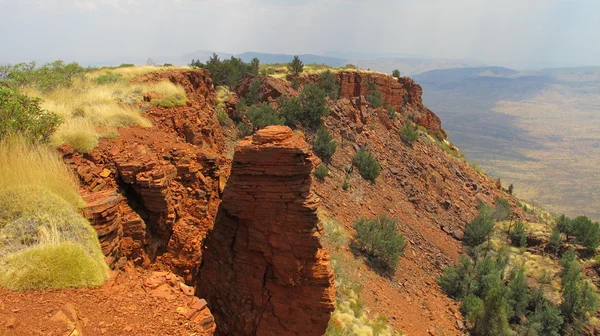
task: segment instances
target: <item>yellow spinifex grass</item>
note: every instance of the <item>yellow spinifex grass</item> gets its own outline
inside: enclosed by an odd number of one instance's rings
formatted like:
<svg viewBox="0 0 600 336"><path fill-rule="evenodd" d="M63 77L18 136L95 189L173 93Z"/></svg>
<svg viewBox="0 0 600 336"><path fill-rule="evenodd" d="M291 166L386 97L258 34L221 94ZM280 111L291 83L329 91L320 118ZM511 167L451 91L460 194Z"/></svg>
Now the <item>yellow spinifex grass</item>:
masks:
<svg viewBox="0 0 600 336"><path fill-rule="evenodd" d="M59 87L49 92L44 93L30 88L22 89L28 95L43 98L42 108L58 114L64 121L52 137L51 141L53 145L57 146L67 142L72 143L75 149L81 152L86 152L96 147L103 134L109 132L113 134L117 128L133 126L152 127L151 122L143 116L136 104L142 102L144 94L152 92L158 93L161 97L152 104L168 107L184 105L187 100L185 89L167 80L154 83L130 83L128 79L147 73L168 69L168 67L127 67L129 68L104 69L88 73L85 77L76 79L70 87ZM124 76L118 81L107 83L98 83L95 79L106 73L116 73Z"/></svg>
<svg viewBox="0 0 600 336"><path fill-rule="evenodd" d="M11 137L0 140L0 189L24 186L34 186L43 187L61 198L67 202L74 209L80 208L84 206L84 202L80 196L78 190L78 184L77 179L70 170L62 161L54 149L44 145L32 145L22 138L16 137Z"/></svg>

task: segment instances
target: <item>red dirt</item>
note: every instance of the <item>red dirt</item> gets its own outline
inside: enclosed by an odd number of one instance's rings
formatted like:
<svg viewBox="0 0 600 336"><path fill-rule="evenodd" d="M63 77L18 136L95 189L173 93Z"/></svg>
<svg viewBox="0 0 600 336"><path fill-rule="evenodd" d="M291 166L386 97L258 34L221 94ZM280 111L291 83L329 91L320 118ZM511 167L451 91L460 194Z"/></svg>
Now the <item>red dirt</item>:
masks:
<svg viewBox="0 0 600 336"><path fill-rule="evenodd" d="M13 292L0 287L0 335L7 335L126 335L211 335L215 328L214 320L201 300L193 296L193 288L185 286L181 279L172 274L143 272L127 267L124 271L112 272L110 280L98 289L80 289Z"/></svg>

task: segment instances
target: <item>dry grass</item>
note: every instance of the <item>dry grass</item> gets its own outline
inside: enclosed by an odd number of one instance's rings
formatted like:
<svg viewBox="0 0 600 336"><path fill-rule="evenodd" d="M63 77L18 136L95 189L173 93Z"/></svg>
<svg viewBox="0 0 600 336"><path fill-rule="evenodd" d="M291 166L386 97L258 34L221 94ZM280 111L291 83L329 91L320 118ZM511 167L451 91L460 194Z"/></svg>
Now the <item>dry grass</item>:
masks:
<svg viewBox="0 0 600 336"><path fill-rule="evenodd" d="M326 65L320 64L306 64L300 76L315 74L319 74L327 70L329 70L334 73L342 71L354 71L364 73L371 73L389 75L385 73L364 69L359 69L345 66L341 67L330 67ZM287 64L268 64L264 65L261 65L261 70L264 69L268 72L270 76L281 79L286 79L286 77L289 73L287 66Z"/></svg>
<svg viewBox="0 0 600 336"><path fill-rule="evenodd" d="M59 196L70 204L74 209L79 208L84 206L84 202L78 192L78 183L76 178L66 165L64 164L55 151L50 148L40 145L34 146L28 145L23 139L17 138L11 138L0 141L0 188L7 188L29 186L37 186L42 187Z"/></svg>
<svg viewBox="0 0 600 336"><path fill-rule="evenodd" d="M170 67L158 66L136 66L132 67L112 68L106 68L95 71L88 74L88 77L93 78L97 77L104 73L113 73L121 75L125 79L131 79L150 73L167 71L177 69L189 69L191 68L188 66Z"/></svg>
<svg viewBox="0 0 600 336"><path fill-rule="evenodd" d="M161 97L153 104L168 107L185 105L187 100L184 88L166 80L155 83L139 83L131 84L128 80L119 80L114 82L100 84L94 80L100 75L114 72L122 75L124 79L131 78L154 71L164 71L172 68L166 67L127 67L129 68L106 69L88 73L85 78L79 79L74 82L72 87L66 88L60 87L47 93L43 93L32 89L24 90L26 94L44 99L42 107L59 115L63 118L64 122L55 133L51 140L54 145L75 141L74 146L77 150L85 152L97 146L97 139L102 137L102 133L113 132L118 128L136 125L143 127L152 127L151 122L144 117L137 104L141 102L144 94L152 92L158 93Z"/></svg>

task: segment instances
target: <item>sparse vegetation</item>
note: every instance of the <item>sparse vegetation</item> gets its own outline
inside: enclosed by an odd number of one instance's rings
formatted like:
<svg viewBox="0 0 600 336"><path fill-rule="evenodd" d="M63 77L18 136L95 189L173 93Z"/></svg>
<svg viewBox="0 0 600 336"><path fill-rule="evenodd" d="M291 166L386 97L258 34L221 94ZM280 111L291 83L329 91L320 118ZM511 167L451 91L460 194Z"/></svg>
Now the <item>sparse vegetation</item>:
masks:
<svg viewBox="0 0 600 336"><path fill-rule="evenodd" d="M302 61L300 60L299 56L295 55L293 59L288 65L288 70L292 75L297 76L301 73L302 73L304 69L304 65Z"/></svg>
<svg viewBox="0 0 600 336"><path fill-rule="evenodd" d="M571 219L562 214L556 221L557 227L558 230L566 234L568 240L568 236L574 236L577 242L584 246L589 254L595 252L600 244L600 224L597 222L593 222L586 216L579 216L574 219Z"/></svg>
<svg viewBox="0 0 600 336"><path fill-rule="evenodd" d="M51 135L58 127L62 120L57 114L45 110L41 108L41 99L33 98L27 96L13 89L6 87L0 85L0 139L5 138L11 134L18 134L24 136L33 142L44 142L48 141Z"/></svg>
<svg viewBox="0 0 600 336"><path fill-rule="evenodd" d="M497 198L496 201L494 210L494 214L493 216L495 221L501 221L509 219L512 212L512 208L508 200L501 198Z"/></svg>
<svg viewBox="0 0 600 336"><path fill-rule="evenodd" d="M375 157L369 150L361 149L354 155L353 163L359 170L360 175L365 179L370 181L374 183L380 173L380 166Z"/></svg>
<svg viewBox="0 0 600 336"><path fill-rule="evenodd" d="M338 99L339 93L340 88L338 84L334 74L328 69L320 74L320 78L319 85L325 92L328 97L334 100Z"/></svg>
<svg viewBox="0 0 600 336"><path fill-rule="evenodd" d="M59 87L70 87L76 79L82 79L86 70L76 62L65 64L61 59L38 67L36 62L24 63L13 65L0 66L0 73L4 74L2 81L13 87L34 89L41 92L46 93Z"/></svg>
<svg viewBox="0 0 600 336"><path fill-rule="evenodd" d="M328 174L328 170L326 166L322 164L315 169L314 174L320 181L324 181L325 178Z"/></svg>
<svg viewBox="0 0 600 336"><path fill-rule="evenodd" d="M150 102L152 105L159 106L166 108L168 108L180 106L185 106L187 102L187 98L185 94L176 93L176 94L169 95L164 97L153 99Z"/></svg>
<svg viewBox="0 0 600 336"><path fill-rule="evenodd" d="M251 82L249 86L248 91L245 97L246 101L246 104L253 105L259 103L260 99L260 88L261 84L260 80L257 78Z"/></svg>
<svg viewBox="0 0 600 336"><path fill-rule="evenodd" d="M556 254L561 247L563 242L561 232L556 228L554 228L550 237L548 243L549 248Z"/></svg>
<svg viewBox="0 0 600 336"><path fill-rule="evenodd" d="M113 72L107 72L105 73L100 75L94 79L95 82L100 85L107 84L118 83L118 82L123 80L123 76L119 73Z"/></svg>
<svg viewBox="0 0 600 336"><path fill-rule="evenodd" d="M365 96L365 97L372 107L375 108L381 107L383 104L382 92L378 89L376 84L370 80L366 83L368 90Z"/></svg>
<svg viewBox="0 0 600 336"><path fill-rule="evenodd" d="M210 73L214 86L226 85L230 88L234 88L240 81L243 75L247 73L254 74L254 75L258 74L259 68L256 61L249 63L245 63L240 59L233 56L229 59L221 60L215 52L206 63L203 63L198 60L192 60L190 64L191 68L200 68L207 69Z"/></svg>
<svg viewBox="0 0 600 336"><path fill-rule="evenodd" d="M309 128L316 128L320 126L322 122L322 117L329 114L329 109L327 108L325 91L320 88L317 84L311 83L304 86L298 98L292 97L283 97L279 99L280 110L282 115L285 119L286 124L292 127L296 127L298 123Z"/></svg>
<svg viewBox="0 0 600 336"><path fill-rule="evenodd" d="M411 121L407 118L404 123L404 125L401 130L401 135L400 133L401 138L407 145L412 146L414 142L418 139L418 134L412 121Z"/></svg>
<svg viewBox="0 0 600 336"><path fill-rule="evenodd" d="M510 233L509 237L511 241L512 245L519 247L526 246L527 236L525 231L525 227L522 221L517 221L517 222L514 228Z"/></svg>
<svg viewBox="0 0 600 336"><path fill-rule="evenodd" d="M394 106L388 105L387 104L386 110L387 108L388 116L391 120L396 120L398 118L398 114L397 113L393 107Z"/></svg>
<svg viewBox="0 0 600 336"><path fill-rule="evenodd" d="M479 213L466 227L464 233L464 243L469 246L473 247L481 244L487 239L489 239L494 227L495 223L493 217L494 213L494 209L486 205L482 204L478 207Z"/></svg>
<svg viewBox="0 0 600 336"><path fill-rule="evenodd" d="M402 236L398 233L395 220L385 215L382 215L374 219L369 220L362 218L356 221L354 225L358 247L361 250L365 252L374 266L386 272L394 272L397 266L407 244Z"/></svg>
<svg viewBox="0 0 600 336"><path fill-rule="evenodd" d="M325 126L321 126L315 135L313 142L313 150L315 154L325 162L328 163L336 151L336 144L331 134Z"/></svg>
<svg viewBox="0 0 600 336"><path fill-rule="evenodd" d="M246 110L246 115L252 123L256 129L260 129L270 125L285 125L285 118L276 110L266 103L262 103L261 105L249 107L247 111Z"/></svg>

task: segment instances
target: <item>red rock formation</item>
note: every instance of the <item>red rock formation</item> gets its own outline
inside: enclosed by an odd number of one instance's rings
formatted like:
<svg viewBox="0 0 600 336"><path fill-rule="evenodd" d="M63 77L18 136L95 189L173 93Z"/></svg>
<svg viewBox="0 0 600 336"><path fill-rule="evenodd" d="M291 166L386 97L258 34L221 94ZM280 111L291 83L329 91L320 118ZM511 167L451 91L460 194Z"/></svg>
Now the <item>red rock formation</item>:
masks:
<svg viewBox="0 0 600 336"><path fill-rule="evenodd" d="M312 177L311 173L318 159L311 154L310 147L301 136L282 126L270 126L241 141L235 151L231 175L223 194L223 199L214 228L208 239L197 287L200 296L206 298L219 326L217 333L224 335L322 335L326 329L330 314L334 308L334 294L333 276L328 255L319 242L320 230L316 213L317 198L310 190Z"/></svg>
<svg viewBox="0 0 600 336"><path fill-rule="evenodd" d="M256 79L260 80L259 99L261 101L267 101L271 102L276 100L282 96L297 96L298 92L292 88L290 83L284 80L275 78L270 76L265 77L259 76L245 75L236 89L236 93L241 97L245 97L248 92L251 83Z"/></svg>

